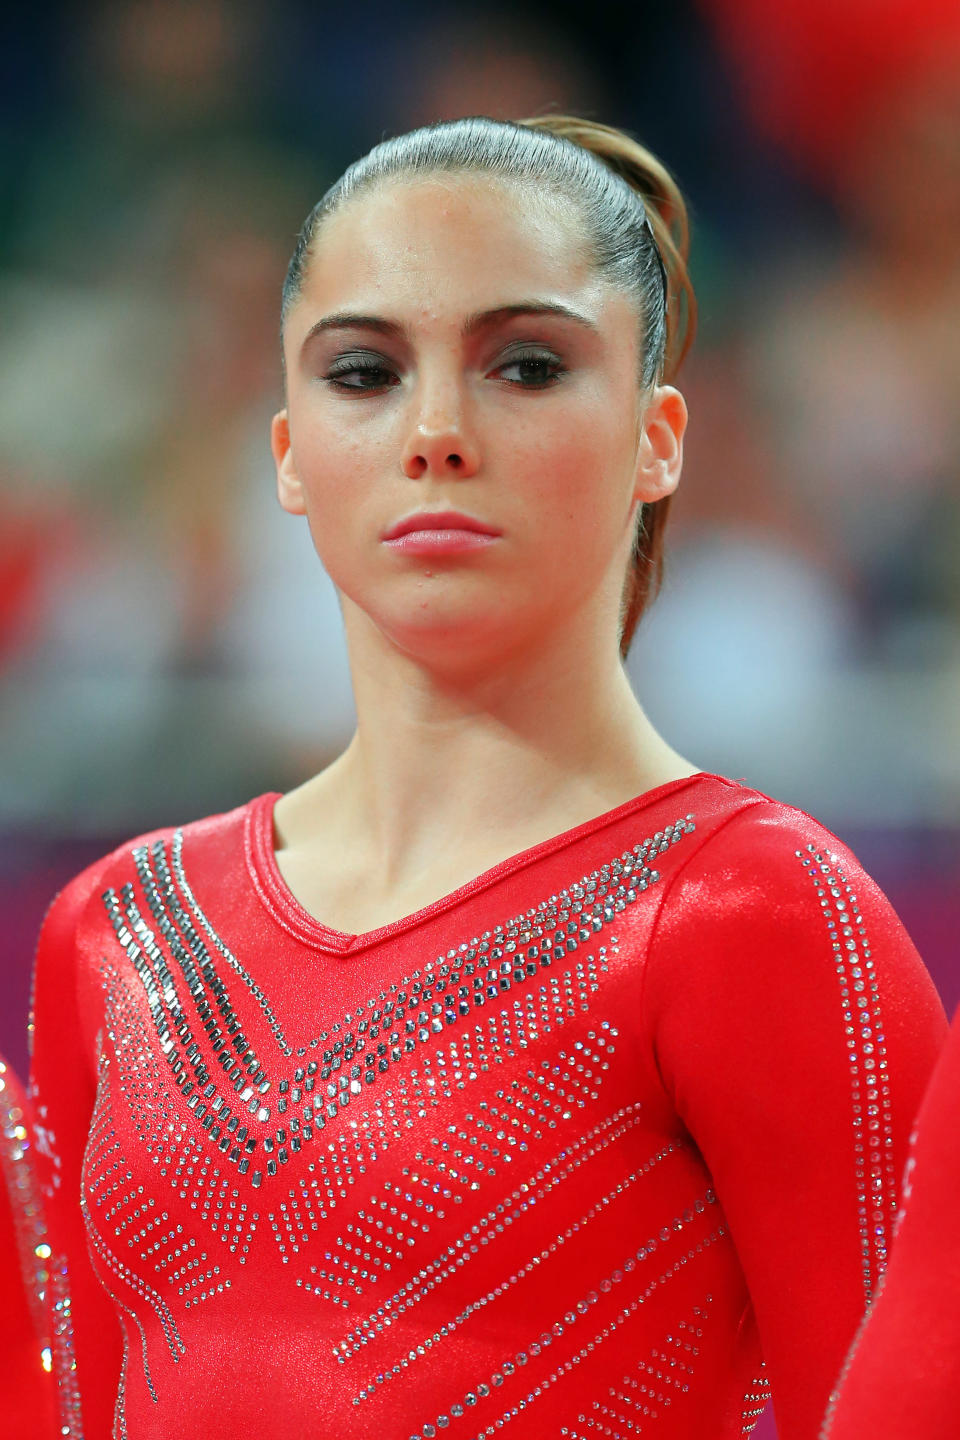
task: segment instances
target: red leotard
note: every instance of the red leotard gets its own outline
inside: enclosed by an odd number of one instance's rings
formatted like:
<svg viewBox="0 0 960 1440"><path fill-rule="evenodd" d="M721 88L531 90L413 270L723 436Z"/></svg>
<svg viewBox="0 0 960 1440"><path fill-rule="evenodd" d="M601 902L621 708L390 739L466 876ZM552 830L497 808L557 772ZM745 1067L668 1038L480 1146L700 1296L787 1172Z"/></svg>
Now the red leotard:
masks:
<svg viewBox="0 0 960 1440"><path fill-rule="evenodd" d="M875 1301L856 1336L823 1431L824 1440L857 1440L876 1435L888 1440L953 1440L957 1433L960 1402L960 1238L957 1226L957 1198L960 1193L960 1008L924 1098L911 1139L903 1196L889 1262Z"/></svg>
<svg viewBox="0 0 960 1440"><path fill-rule="evenodd" d="M173 1436L457 1438L729 1440L750 1433L771 1386L782 1440L814 1440L844 1355L883 1269L912 1120L948 1028L934 985L888 900L847 847L812 817L731 779L703 772L670 782L506 860L417 913L359 936L330 930L297 904L275 863L271 791L232 811L132 839L72 879L44 918L36 961L31 1084L51 1154L39 1156L52 1243L69 1268L77 1381L71 1433L136 1440Z"/></svg>

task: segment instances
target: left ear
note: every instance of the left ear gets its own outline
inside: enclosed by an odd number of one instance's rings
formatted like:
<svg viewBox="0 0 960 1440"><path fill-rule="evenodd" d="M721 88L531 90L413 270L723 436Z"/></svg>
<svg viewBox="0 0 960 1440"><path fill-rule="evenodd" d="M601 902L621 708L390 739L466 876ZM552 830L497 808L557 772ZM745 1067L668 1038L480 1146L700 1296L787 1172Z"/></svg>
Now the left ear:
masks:
<svg viewBox="0 0 960 1440"><path fill-rule="evenodd" d="M634 499L646 503L652 503L673 492L679 483L683 460L683 440L688 418L687 406L681 392L672 386L655 386L646 408L641 417L641 432L638 441Z"/></svg>

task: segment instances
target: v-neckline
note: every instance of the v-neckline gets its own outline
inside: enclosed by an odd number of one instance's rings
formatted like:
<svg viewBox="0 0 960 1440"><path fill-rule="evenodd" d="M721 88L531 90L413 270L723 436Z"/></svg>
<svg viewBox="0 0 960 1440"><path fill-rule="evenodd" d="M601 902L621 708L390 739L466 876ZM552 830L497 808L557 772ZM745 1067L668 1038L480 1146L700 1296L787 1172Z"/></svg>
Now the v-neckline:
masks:
<svg viewBox="0 0 960 1440"><path fill-rule="evenodd" d="M704 780L716 780L727 786L736 782L712 772L701 771L667 781L585 821L503 859L455 889L407 915L365 932L349 933L328 926L299 902L281 873L275 851L274 807L284 792L267 791L248 802L245 832L245 849L248 868L260 898L283 928L315 947L342 954L355 953L395 937L422 924L510 874L612 823Z"/></svg>

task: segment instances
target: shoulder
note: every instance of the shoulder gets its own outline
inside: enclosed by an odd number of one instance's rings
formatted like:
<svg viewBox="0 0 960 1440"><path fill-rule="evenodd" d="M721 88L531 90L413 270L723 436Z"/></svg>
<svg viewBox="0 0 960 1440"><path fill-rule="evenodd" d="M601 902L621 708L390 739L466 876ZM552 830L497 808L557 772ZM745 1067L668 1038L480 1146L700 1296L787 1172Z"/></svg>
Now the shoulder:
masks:
<svg viewBox="0 0 960 1440"><path fill-rule="evenodd" d="M140 858L151 853L158 847L168 851L173 844L201 844L215 852L217 845L229 832L241 830L248 811L255 802L251 800L229 811L216 813L179 824L169 824L141 832L124 840L94 860L64 883L49 902L41 925L40 940L42 945L74 938L83 926L106 918L103 903L104 895L135 880Z"/></svg>
<svg viewBox="0 0 960 1440"><path fill-rule="evenodd" d="M738 1068L769 1059L771 1071L778 1056L809 1054L828 1042L833 1060L844 1055L851 1016L866 1017L907 1053L936 1054L946 1024L941 1003L922 959L888 896L848 845L818 819L799 808L754 791L755 803L743 805L716 825L673 878L665 894L651 942L644 974L644 1002L662 1062L679 1074L708 1055L719 1068L736 1053Z"/></svg>
<svg viewBox="0 0 960 1440"><path fill-rule="evenodd" d="M887 895L850 846L822 822L799 807L748 789L736 809L716 819L698 847L672 877L665 891L649 959L652 967L674 976L678 970L704 978L710 971L727 983L740 972L749 984L761 974L769 981L820 983L834 971L837 958L867 946L879 961L914 970L922 965L906 931Z"/></svg>
<svg viewBox="0 0 960 1440"><path fill-rule="evenodd" d="M805 896L819 884L817 877L831 876L876 886L852 848L821 821L799 807L743 785L735 808L714 816L704 839L676 874L669 890L674 904L683 897L686 888L709 881L747 908L776 894L782 898L795 892ZM735 897L729 894L732 885L736 886Z"/></svg>
<svg viewBox="0 0 960 1440"><path fill-rule="evenodd" d="M676 1017L680 1037L699 1027L719 1026L725 1035L750 1034L759 1043L759 1029L785 1043L793 1031L815 1028L821 1011L836 1020L846 1009L879 1011L882 998L890 1033L908 1031L939 1045L945 1025L942 1005L922 958L888 896L849 846L820 821L799 808L754 791L755 803L744 805L717 824L671 880L660 909L645 967L644 996L653 1020Z"/></svg>

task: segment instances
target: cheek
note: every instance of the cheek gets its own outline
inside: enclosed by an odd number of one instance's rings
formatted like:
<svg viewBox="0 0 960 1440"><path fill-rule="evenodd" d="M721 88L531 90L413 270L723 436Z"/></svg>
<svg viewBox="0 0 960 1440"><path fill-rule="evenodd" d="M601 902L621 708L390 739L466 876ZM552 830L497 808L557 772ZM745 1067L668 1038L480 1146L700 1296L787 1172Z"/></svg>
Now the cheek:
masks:
<svg viewBox="0 0 960 1440"><path fill-rule="evenodd" d="M308 512L313 511L319 518L326 514L348 523L375 484L375 477L382 473L382 459L377 448L370 440L345 425L334 425L312 418L301 423L293 436L294 460L304 488Z"/></svg>
<svg viewBox="0 0 960 1440"><path fill-rule="evenodd" d="M371 489L363 453L354 443L344 441L342 434L305 434L301 432L294 446L294 456L302 487L307 521L315 551L334 581L357 552L366 500Z"/></svg>
<svg viewBox="0 0 960 1440"><path fill-rule="evenodd" d="M571 528L588 532L599 540L608 530L611 534L621 525L623 459L612 442L611 429L599 415L581 413L577 416L559 414L549 427L541 427L523 450L504 457L504 462L517 475L520 491L545 528L560 537L568 534Z"/></svg>

